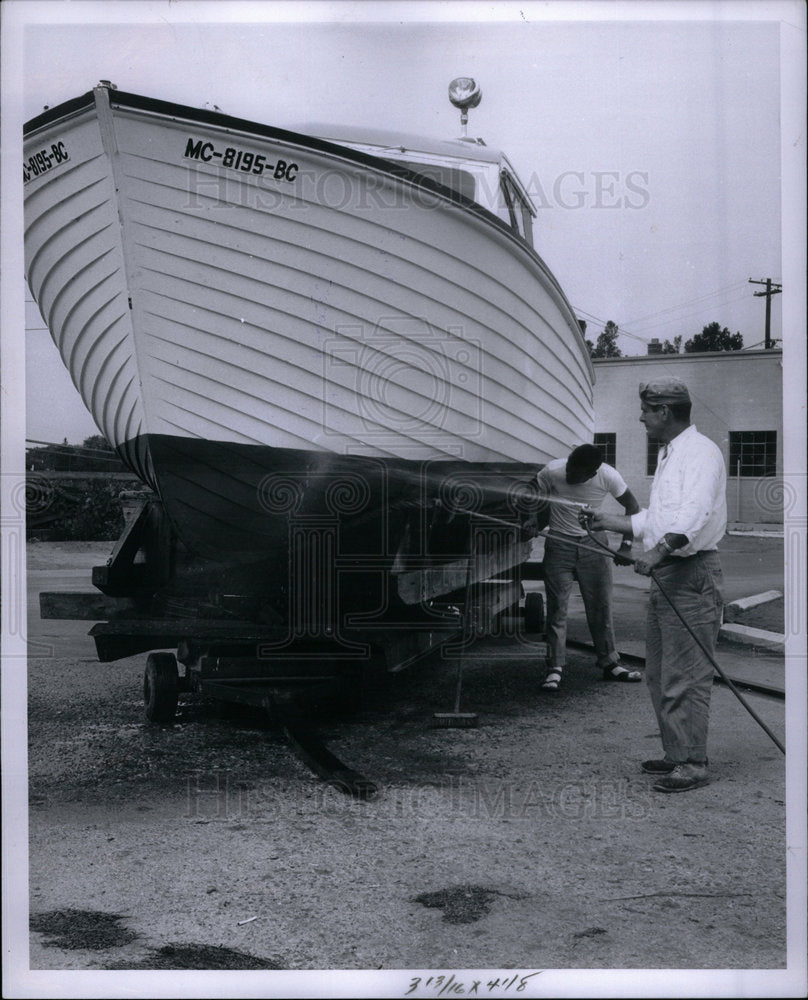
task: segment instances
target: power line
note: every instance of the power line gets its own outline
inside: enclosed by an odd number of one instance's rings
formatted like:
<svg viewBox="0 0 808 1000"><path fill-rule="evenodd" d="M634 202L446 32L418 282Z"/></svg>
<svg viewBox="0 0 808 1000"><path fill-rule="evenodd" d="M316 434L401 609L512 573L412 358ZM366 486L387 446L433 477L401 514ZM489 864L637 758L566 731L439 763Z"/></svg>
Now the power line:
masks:
<svg viewBox="0 0 808 1000"><path fill-rule="evenodd" d="M607 322L614 322L610 320L608 321L577 307L573 306L575 311L592 320L599 323L603 323L605 327ZM647 340L628 331L618 326L618 335L625 335L642 343L647 345L648 341Z"/></svg>
<svg viewBox="0 0 808 1000"><path fill-rule="evenodd" d="M668 320L664 320L646 327L649 330L654 330L671 323L682 323L695 316L703 315L707 309L716 310L721 307L747 300L747 294L730 299L718 302L711 306L703 306L697 309L692 312L679 317Z"/></svg>
<svg viewBox="0 0 808 1000"><path fill-rule="evenodd" d="M684 323L687 319L704 314L708 306L704 306L680 317L661 321L646 327L647 332L672 323ZM641 343L647 345L652 338L648 333L644 336L637 334L618 325L618 335L624 335ZM729 305L745 300L748 296L745 295L716 303L711 308ZM603 319L577 307L573 307L579 313L599 323L606 323Z"/></svg>
<svg viewBox="0 0 808 1000"><path fill-rule="evenodd" d="M741 279L713 291L702 295L690 298L678 304L636 318L628 322L627 328L618 325L619 333L646 345L652 337L650 332L669 324L680 323L705 312L707 308L718 308L746 300L746 295L739 296L715 302L712 307L707 305L708 301L727 292L738 290L747 283ZM698 305L700 302L705 305L677 317L672 315L666 319L659 318L657 322L649 324L647 321L675 313L690 306ZM606 323L604 319L578 307L573 307L582 315L600 323ZM636 333L631 328L643 323L645 335ZM754 295L766 295L764 291ZM778 286L773 294L780 290ZM759 284L766 284L762 280Z"/></svg>
<svg viewBox="0 0 808 1000"><path fill-rule="evenodd" d="M646 321L668 313L673 312L699 302L706 300L735 288L739 288L745 284L743 279L709 293L695 298L691 298L678 305L672 306L658 311L629 321L630 326L646 322Z"/></svg>
<svg viewBox="0 0 808 1000"><path fill-rule="evenodd" d="M744 351L748 351L763 347L765 346L765 341L760 341L753 344L745 346L740 350ZM772 338L770 345L767 346L770 348L774 348L777 344L781 342L781 338Z"/></svg>

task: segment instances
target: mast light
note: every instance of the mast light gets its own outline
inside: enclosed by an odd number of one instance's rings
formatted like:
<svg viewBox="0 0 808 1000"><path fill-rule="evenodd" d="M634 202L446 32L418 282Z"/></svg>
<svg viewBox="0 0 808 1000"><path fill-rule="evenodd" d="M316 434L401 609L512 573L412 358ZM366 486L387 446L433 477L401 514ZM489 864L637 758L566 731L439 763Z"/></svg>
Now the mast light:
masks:
<svg viewBox="0 0 808 1000"><path fill-rule="evenodd" d="M463 129L463 137L467 137L468 110L479 105L482 95L481 89L474 79L469 77L460 77L454 79L449 86L449 98L451 103L461 111L461 125Z"/></svg>

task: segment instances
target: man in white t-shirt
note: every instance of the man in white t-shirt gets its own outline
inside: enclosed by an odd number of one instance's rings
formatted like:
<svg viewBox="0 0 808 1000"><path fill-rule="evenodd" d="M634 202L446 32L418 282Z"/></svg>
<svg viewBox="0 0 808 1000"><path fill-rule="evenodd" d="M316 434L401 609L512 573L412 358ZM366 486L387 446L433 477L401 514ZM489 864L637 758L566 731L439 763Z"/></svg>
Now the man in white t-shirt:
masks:
<svg viewBox="0 0 808 1000"><path fill-rule="evenodd" d="M536 475L539 494L549 497L549 532L546 539L543 569L547 606L547 629L549 649L549 671L542 685L545 690L558 691L566 661L567 610L573 584L577 581L583 600L588 624L597 655L597 666L603 670L604 679L625 682L641 681L641 674L622 665L615 644L612 616L612 558L596 543L607 544L606 532L597 533L594 540L579 523L577 507L552 501L571 501L598 510L607 496L613 496L629 515L639 511L639 505L617 470L602 461L601 452L593 445L586 444L573 449L568 458L551 461ZM630 557L631 541L625 537L620 551L626 558Z"/></svg>

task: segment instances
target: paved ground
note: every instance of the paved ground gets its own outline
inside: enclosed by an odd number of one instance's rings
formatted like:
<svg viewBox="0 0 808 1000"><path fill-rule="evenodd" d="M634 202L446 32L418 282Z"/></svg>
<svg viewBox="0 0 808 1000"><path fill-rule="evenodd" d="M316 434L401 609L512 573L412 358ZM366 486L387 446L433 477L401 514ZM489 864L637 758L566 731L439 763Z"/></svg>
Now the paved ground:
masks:
<svg viewBox="0 0 808 1000"><path fill-rule="evenodd" d="M659 751L645 686L600 682L588 654L573 652L563 696L543 696L533 640L509 635L484 641L467 660L463 710L479 713L480 728L435 730L431 714L453 707L454 665L450 662L379 679L356 717L322 722L332 750L380 783L380 795L369 803L348 799L314 779L265 720L224 713L207 703L186 702L175 727L146 727L140 700L142 657L98 665L85 623L38 621L38 589L85 588L89 570L104 550L29 549L30 625L29 716L31 968L55 970L310 969L380 970L381 978L349 983L345 995L402 996L410 991L410 974L389 970L444 970L471 988L470 969L509 971L480 995L509 996L503 985L514 975L542 974L524 983L523 995L599 995L608 981L619 995L685 995L683 969L703 969L694 996L721 970L737 970L719 995L791 995L779 976L787 958L784 758L725 688L714 690L711 735L714 783L685 796L659 796L636 762ZM759 696L754 704L772 730L783 733L783 703ZM641 616L643 580L621 583L621 601ZM262 973L249 995L296 995ZM757 994L739 970L762 970L774 992ZM768 589L771 555L759 552L761 590ZM331 996L334 977L297 995ZM437 983L424 981L410 995L439 996ZM594 980L571 978L563 970L600 970ZM623 970L644 970L640 984Z"/></svg>

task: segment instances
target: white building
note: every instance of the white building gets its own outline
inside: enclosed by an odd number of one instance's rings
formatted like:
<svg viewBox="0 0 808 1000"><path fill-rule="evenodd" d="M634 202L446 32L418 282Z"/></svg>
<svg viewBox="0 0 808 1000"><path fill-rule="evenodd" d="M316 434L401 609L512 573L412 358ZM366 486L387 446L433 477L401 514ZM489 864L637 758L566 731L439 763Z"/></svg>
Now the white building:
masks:
<svg viewBox="0 0 808 1000"><path fill-rule="evenodd" d="M594 394L595 442L601 449L604 459L618 469L641 505L647 504L658 448L647 439L644 426L640 422L639 383L672 376L687 384L693 403L691 419L698 429L721 447L728 469L727 501L729 522L783 523L783 384L782 351L778 349L680 354L649 353L656 347L652 343L647 356L594 360L596 379Z"/></svg>

